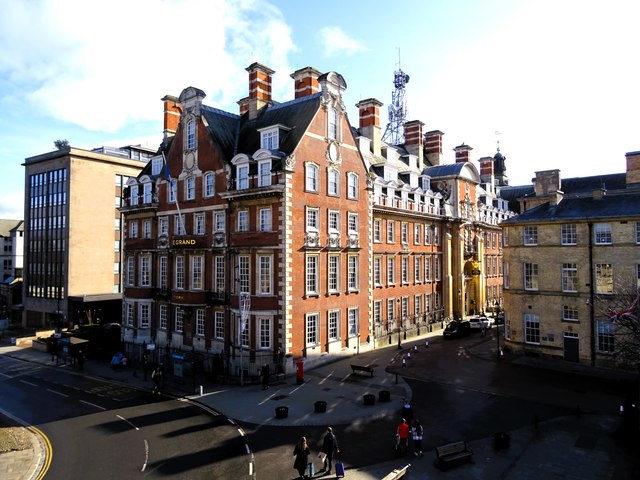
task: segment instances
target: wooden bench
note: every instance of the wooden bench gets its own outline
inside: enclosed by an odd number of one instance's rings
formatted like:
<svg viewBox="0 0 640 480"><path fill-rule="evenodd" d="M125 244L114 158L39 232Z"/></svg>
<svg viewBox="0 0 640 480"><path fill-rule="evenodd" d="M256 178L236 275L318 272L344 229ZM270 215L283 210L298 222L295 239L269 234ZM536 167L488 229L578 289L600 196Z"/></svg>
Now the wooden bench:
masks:
<svg viewBox="0 0 640 480"><path fill-rule="evenodd" d="M473 453L466 441L460 441L436 447L436 454L439 465L445 465L470 460Z"/></svg>
<svg viewBox="0 0 640 480"><path fill-rule="evenodd" d="M367 366L357 365L351 364L351 367L354 374L357 372L365 372L370 373L371 377L373 377L374 369L371 367Z"/></svg>

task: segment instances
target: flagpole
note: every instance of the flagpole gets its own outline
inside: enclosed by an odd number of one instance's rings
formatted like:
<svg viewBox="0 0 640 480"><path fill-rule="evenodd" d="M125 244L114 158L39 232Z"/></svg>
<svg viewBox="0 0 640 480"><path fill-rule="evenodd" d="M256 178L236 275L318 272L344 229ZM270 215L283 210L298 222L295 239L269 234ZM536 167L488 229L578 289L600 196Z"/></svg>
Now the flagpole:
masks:
<svg viewBox="0 0 640 480"><path fill-rule="evenodd" d="M174 188L174 184L169 172L168 165L164 152L162 152L163 159L164 163L165 174L165 178L169 183L169 187L174 197L179 218L180 224L183 230L186 235L186 229L184 224L183 217L180 210L177 193Z"/></svg>

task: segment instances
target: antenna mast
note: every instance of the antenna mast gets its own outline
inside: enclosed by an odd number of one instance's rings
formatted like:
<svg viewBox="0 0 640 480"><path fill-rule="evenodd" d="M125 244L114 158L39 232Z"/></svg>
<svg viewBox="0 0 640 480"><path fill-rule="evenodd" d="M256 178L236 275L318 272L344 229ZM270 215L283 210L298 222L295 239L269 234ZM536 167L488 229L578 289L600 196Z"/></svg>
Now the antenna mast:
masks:
<svg viewBox="0 0 640 480"><path fill-rule="evenodd" d="M388 108L388 123L384 134L382 140L388 144L393 145L398 145L404 143L404 125L407 119L408 113L405 98L405 87L409 80L409 75L405 74L400 67L400 51L398 51L399 60L398 65L398 69L394 73L394 85L395 89L392 95L392 101Z"/></svg>

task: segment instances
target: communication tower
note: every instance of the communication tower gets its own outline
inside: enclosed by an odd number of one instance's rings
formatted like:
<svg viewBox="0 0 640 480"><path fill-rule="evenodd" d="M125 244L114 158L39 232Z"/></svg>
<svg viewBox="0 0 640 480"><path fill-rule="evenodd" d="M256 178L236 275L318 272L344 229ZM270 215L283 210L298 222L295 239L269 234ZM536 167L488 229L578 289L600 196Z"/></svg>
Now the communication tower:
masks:
<svg viewBox="0 0 640 480"><path fill-rule="evenodd" d="M408 113L405 98L405 87L409 80L409 75L405 74L399 66L398 70L394 72L394 85L395 89L392 95L392 101L388 108L388 123L384 134L382 140L388 144L393 145L398 145L404 143L404 125L407 119Z"/></svg>

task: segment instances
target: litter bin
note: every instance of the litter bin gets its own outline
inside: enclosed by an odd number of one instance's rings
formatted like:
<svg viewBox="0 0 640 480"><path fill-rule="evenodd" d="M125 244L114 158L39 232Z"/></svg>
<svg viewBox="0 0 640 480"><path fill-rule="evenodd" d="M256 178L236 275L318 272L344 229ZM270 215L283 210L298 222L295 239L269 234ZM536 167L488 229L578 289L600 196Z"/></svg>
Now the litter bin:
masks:
<svg viewBox="0 0 640 480"><path fill-rule="evenodd" d="M365 394L363 397L364 405L370 406L375 405L375 395L371 394Z"/></svg>
<svg viewBox="0 0 640 480"><path fill-rule="evenodd" d="M314 411L317 413L325 413L326 411L327 406L327 402L325 401L316 401L314 405Z"/></svg>
<svg viewBox="0 0 640 480"><path fill-rule="evenodd" d="M283 419L288 417L288 407L284 406L280 406L275 408L275 413L276 419Z"/></svg>
<svg viewBox="0 0 640 480"><path fill-rule="evenodd" d="M494 434L494 447L496 450L500 450L508 448L510 445L510 435L506 433L502 432L499 432Z"/></svg>
<svg viewBox="0 0 640 480"><path fill-rule="evenodd" d="M390 391L384 390L383 390L379 392L379 401L382 402L389 402L390 400Z"/></svg>

